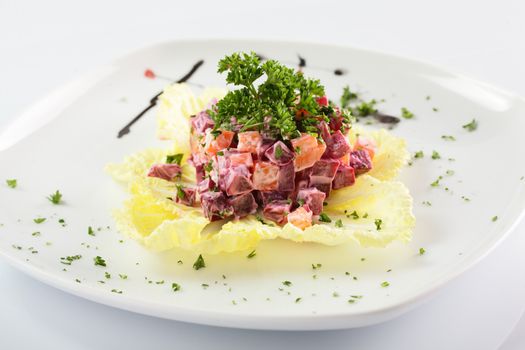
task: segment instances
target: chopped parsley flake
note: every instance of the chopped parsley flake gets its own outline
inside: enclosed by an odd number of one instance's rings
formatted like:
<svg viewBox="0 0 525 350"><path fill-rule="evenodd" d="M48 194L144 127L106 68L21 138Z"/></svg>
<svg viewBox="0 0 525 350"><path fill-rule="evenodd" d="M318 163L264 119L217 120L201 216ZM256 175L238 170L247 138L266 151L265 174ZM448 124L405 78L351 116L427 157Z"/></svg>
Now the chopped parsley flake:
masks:
<svg viewBox="0 0 525 350"><path fill-rule="evenodd" d="M365 117L369 115L374 114L378 111L375 107L375 106L377 102L374 98L368 102L364 101L363 101L358 105L356 107L356 115L360 116Z"/></svg>
<svg viewBox="0 0 525 350"><path fill-rule="evenodd" d="M278 144L275 149L275 157L276 159L280 159L281 158L283 154L283 150L281 146L279 145L281 144Z"/></svg>
<svg viewBox="0 0 525 350"><path fill-rule="evenodd" d="M417 159L422 158L424 157L424 153L421 149L420 151L418 151L414 154L414 158Z"/></svg>
<svg viewBox="0 0 525 350"><path fill-rule="evenodd" d="M421 247L420 249L419 247L419 255L421 255L425 254L426 250L425 249Z"/></svg>
<svg viewBox="0 0 525 350"><path fill-rule="evenodd" d="M101 266L106 267L107 265L106 266L106 261L101 257L100 256L96 256L93 260L94 260L94 265L97 266Z"/></svg>
<svg viewBox="0 0 525 350"><path fill-rule="evenodd" d="M376 230L379 230L377 231L381 230L382 226L382 219L375 219L374 223L376 227Z"/></svg>
<svg viewBox="0 0 525 350"><path fill-rule="evenodd" d="M291 284L293 283L287 280L285 281L283 281L282 284L289 287L289 286L293 285Z"/></svg>
<svg viewBox="0 0 525 350"><path fill-rule="evenodd" d="M359 217L358 213L354 210L353 212L346 216L350 217L355 220L359 219Z"/></svg>
<svg viewBox="0 0 525 350"><path fill-rule="evenodd" d="M198 269L204 268L206 267L205 262L201 254L200 254L195 262L194 261L193 268L196 270L200 270Z"/></svg>
<svg viewBox="0 0 525 350"><path fill-rule="evenodd" d="M123 293L122 290L112 289L111 292L118 294L122 294Z"/></svg>
<svg viewBox="0 0 525 350"><path fill-rule="evenodd" d="M381 283L381 287L386 287L390 286L390 283L386 281L385 281Z"/></svg>
<svg viewBox="0 0 525 350"><path fill-rule="evenodd" d="M470 198L469 198L465 196L460 197L466 202L470 202Z"/></svg>
<svg viewBox="0 0 525 350"><path fill-rule="evenodd" d="M174 164L181 165L182 157L183 159L183 155L182 153L178 153L178 154L171 155L167 155L166 158L166 163L170 164Z"/></svg>
<svg viewBox="0 0 525 350"><path fill-rule="evenodd" d="M61 257L60 260L61 263L67 265L71 265L73 261L81 259L83 257L80 255L73 255L75 256L71 256Z"/></svg>
<svg viewBox="0 0 525 350"><path fill-rule="evenodd" d="M123 274L119 274L119 277L124 280L125 280L129 277L127 275Z"/></svg>
<svg viewBox="0 0 525 350"><path fill-rule="evenodd" d="M90 225L88 228L88 235L93 236L95 236L95 234L93 229Z"/></svg>
<svg viewBox="0 0 525 350"><path fill-rule="evenodd" d="M325 213L321 213L319 217L319 221L321 222L330 223L332 221L329 216Z"/></svg>
<svg viewBox="0 0 525 350"><path fill-rule="evenodd" d="M498 216L493 216L491 220L493 221L491 222L494 222L498 220Z"/></svg>
<svg viewBox="0 0 525 350"><path fill-rule="evenodd" d="M431 206L432 205L430 201L423 201L422 204L427 206Z"/></svg>
<svg viewBox="0 0 525 350"><path fill-rule="evenodd" d="M401 110L401 114L403 118L408 119L412 119L414 116L414 114L407 109L408 108L402 107Z"/></svg>
<svg viewBox="0 0 525 350"><path fill-rule="evenodd" d="M456 141L455 137L451 135L442 135L441 138L446 141Z"/></svg>
<svg viewBox="0 0 525 350"><path fill-rule="evenodd" d="M361 299L364 297L361 295L351 295L350 297L353 299Z"/></svg>
<svg viewBox="0 0 525 350"><path fill-rule="evenodd" d="M61 224L62 227L68 226L67 225L65 221L65 219L62 219L62 218L58 220L59 224Z"/></svg>
<svg viewBox="0 0 525 350"><path fill-rule="evenodd" d="M434 160L438 159L442 159L441 158L440 154L436 151L434 150L432 153L431 159L432 158Z"/></svg>
<svg viewBox="0 0 525 350"><path fill-rule="evenodd" d="M209 284L204 283L202 284L201 285L203 289L207 289L209 286Z"/></svg>
<svg viewBox="0 0 525 350"><path fill-rule="evenodd" d="M177 283L172 283L172 289L174 292L179 291L181 290L181 286Z"/></svg>
<svg viewBox="0 0 525 350"><path fill-rule="evenodd" d="M475 131L477 129L478 125L477 121L474 118L472 121L462 126L465 129L470 132Z"/></svg>
<svg viewBox="0 0 525 350"><path fill-rule="evenodd" d="M348 299L348 301L347 302L351 304L355 303L357 301L354 299Z"/></svg>
<svg viewBox="0 0 525 350"><path fill-rule="evenodd" d="M34 233L33 231L32 236L40 236L41 234L41 232L37 231L35 232Z"/></svg>
<svg viewBox="0 0 525 350"><path fill-rule="evenodd" d="M322 267L322 264L320 263L316 263L318 264L313 264L311 265L314 270L318 269Z"/></svg>
<svg viewBox="0 0 525 350"><path fill-rule="evenodd" d="M106 271L104 274L106 279L111 279L111 274Z"/></svg>
<svg viewBox="0 0 525 350"><path fill-rule="evenodd" d="M334 291L332 294L333 297L339 297L340 296L339 293Z"/></svg>
<svg viewBox="0 0 525 350"><path fill-rule="evenodd" d="M348 85L343 88L343 92L341 97L340 100L340 104L341 108L345 109L349 107L350 101L358 98L358 95L350 90L350 89Z"/></svg>
<svg viewBox="0 0 525 350"><path fill-rule="evenodd" d="M46 218L38 217L40 218L36 218L32 220L37 224L40 224L46 221Z"/></svg>
<svg viewBox="0 0 525 350"><path fill-rule="evenodd" d="M455 174L454 170L447 170L446 173L446 175L451 176Z"/></svg>
<svg viewBox="0 0 525 350"><path fill-rule="evenodd" d="M439 185L439 183L442 178L442 176L439 176L435 181L431 183L431 186L434 187L438 187Z"/></svg>
<svg viewBox="0 0 525 350"><path fill-rule="evenodd" d="M155 284L160 285L165 283L165 281L163 280L159 280L161 281L155 281Z"/></svg>
<svg viewBox="0 0 525 350"><path fill-rule="evenodd" d="M337 219L339 220L336 220L335 225L336 227L341 228L343 227L343 223L341 219Z"/></svg>
<svg viewBox="0 0 525 350"><path fill-rule="evenodd" d="M250 252L247 256L248 259L250 259L256 256L256 251L254 250Z"/></svg>
<svg viewBox="0 0 525 350"><path fill-rule="evenodd" d="M295 299L295 303L299 303L302 299L303 298L299 297Z"/></svg>
<svg viewBox="0 0 525 350"><path fill-rule="evenodd" d="M432 107L432 109L434 112L438 112L439 111L437 107Z"/></svg>
<svg viewBox="0 0 525 350"><path fill-rule="evenodd" d="M56 205L60 203L62 199L62 195L57 189L57 191L46 198L52 203Z"/></svg>
<svg viewBox="0 0 525 350"><path fill-rule="evenodd" d="M7 186L14 189L15 188L17 187L17 180L15 179L7 179L6 182Z"/></svg>

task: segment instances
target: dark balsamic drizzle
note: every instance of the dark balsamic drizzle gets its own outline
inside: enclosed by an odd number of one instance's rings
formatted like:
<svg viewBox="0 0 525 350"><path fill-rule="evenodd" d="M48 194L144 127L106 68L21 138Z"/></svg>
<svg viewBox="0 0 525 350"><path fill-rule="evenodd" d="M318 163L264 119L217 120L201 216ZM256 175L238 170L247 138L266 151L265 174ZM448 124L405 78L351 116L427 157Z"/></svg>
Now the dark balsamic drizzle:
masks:
<svg viewBox="0 0 525 350"><path fill-rule="evenodd" d="M267 59L265 56L258 53L255 53L255 54L261 62L262 61L263 61Z"/></svg>
<svg viewBox="0 0 525 350"><path fill-rule="evenodd" d="M299 63L298 65L299 69L306 67L306 59L299 55L298 54Z"/></svg>
<svg viewBox="0 0 525 350"><path fill-rule="evenodd" d="M400 122L400 118L386 114L385 114L381 112L376 112L373 116L378 122L388 124L396 124Z"/></svg>
<svg viewBox="0 0 525 350"><path fill-rule="evenodd" d="M346 71L343 69L336 69L333 71L334 75L338 76L342 76L342 75L346 74Z"/></svg>
<svg viewBox="0 0 525 350"><path fill-rule="evenodd" d="M137 115L127 124L118 132L118 138L122 138L122 137L130 132L131 126L135 123L144 115L157 104L158 98L162 93L164 91L161 91L151 98L148 106ZM187 73L181 78L174 83L183 83L189 80L194 73L204 64L204 60L200 60L196 63L195 63L188 73Z"/></svg>

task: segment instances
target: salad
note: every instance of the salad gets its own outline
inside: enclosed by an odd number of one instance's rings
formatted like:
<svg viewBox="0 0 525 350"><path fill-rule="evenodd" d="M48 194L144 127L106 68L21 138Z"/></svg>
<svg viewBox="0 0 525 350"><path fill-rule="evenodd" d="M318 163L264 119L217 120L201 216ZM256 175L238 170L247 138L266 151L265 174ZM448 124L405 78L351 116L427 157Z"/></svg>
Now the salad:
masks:
<svg viewBox="0 0 525 350"><path fill-rule="evenodd" d="M213 253L252 249L263 239L284 238L299 242L315 242L331 245L352 242L366 246L384 246L394 240L409 241L415 221L412 211L412 199L403 183L393 180L409 157L403 140L395 137L385 130L368 131L355 126L352 112L329 99L321 82L274 60L261 61L255 53L233 53L218 62L218 73L226 73L226 82L234 88L230 90L207 88L197 98L186 84L174 84L167 87L159 99L158 137L172 144L168 149L150 149L128 157L123 163L107 165L114 178L126 184L131 196L122 209L116 210L114 214L118 229L157 251L177 247L202 252Z"/></svg>

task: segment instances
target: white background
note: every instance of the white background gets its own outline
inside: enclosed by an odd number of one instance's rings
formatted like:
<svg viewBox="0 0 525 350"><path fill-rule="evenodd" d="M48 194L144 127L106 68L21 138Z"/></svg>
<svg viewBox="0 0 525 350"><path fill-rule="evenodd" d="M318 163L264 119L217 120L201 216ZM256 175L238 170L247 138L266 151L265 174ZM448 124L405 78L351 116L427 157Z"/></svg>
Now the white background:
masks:
<svg viewBox="0 0 525 350"><path fill-rule="evenodd" d="M525 1L407 1L267 1L136 1L18 1L0 0L0 129L31 104L62 84L91 69L137 48L161 41L188 38L245 38L290 39L341 44L384 51L433 62L525 95ZM69 349L141 348L285 349L380 349L493 349L512 350L525 348L525 317L521 318L525 307L525 222L484 261L440 292L433 300L402 317L384 324L361 329L324 332L266 332L233 330L185 324L138 315L95 304L66 294L36 282L0 261L0 349L44 348Z"/></svg>

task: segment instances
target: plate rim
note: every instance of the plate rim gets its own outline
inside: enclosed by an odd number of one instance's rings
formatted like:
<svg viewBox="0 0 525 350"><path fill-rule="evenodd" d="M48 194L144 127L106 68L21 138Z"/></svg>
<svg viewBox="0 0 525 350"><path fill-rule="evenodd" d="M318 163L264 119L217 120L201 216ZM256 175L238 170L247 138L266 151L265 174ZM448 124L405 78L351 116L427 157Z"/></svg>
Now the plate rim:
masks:
<svg viewBox="0 0 525 350"><path fill-rule="evenodd" d="M138 299L125 295L115 295L87 285L79 284L27 263L8 251L0 249L0 257L10 265L39 281L63 291L94 302L141 314L179 321L207 325L248 329L275 330L320 330L353 328L384 322L410 310L428 300L447 284L451 282L472 268L494 251L516 228L525 215L525 204L522 204L518 214L509 220L507 227L495 232L500 232L482 244L483 249L481 253L472 254L459 267L450 271L426 287L396 303L383 307L372 308L366 311L339 313L299 315L252 315L240 313L204 310L152 302L144 299ZM210 38L197 38L195 39L165 40L132 50L92 69L50 91L40 99L35 100L8 122L2 129L6 130L14 122L41 102L58 93L60 97L57 103L61 105L75 101L79 97L66 97L67 87L84 85L92 77L104 67L110 66L145 52L155 50L161 47L172 45L197 44L201 45L225 43L247 45L253 44L266 45L304 45L358 51L368 55L380 56L441 71L461 79L487 86L525 106L525 98L516 93L487 82L482 81L438 64L384 51L339 44L302 40ZM32 114L38 118L51 112L43 110ZM57 116L61 111L55 111Z"/></svg>

